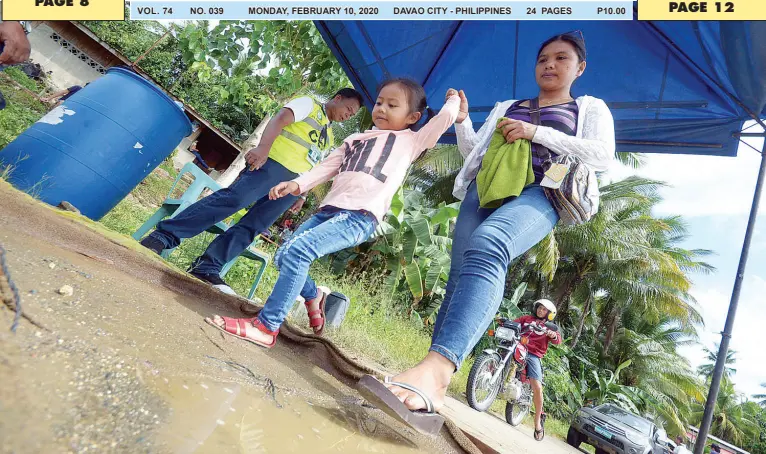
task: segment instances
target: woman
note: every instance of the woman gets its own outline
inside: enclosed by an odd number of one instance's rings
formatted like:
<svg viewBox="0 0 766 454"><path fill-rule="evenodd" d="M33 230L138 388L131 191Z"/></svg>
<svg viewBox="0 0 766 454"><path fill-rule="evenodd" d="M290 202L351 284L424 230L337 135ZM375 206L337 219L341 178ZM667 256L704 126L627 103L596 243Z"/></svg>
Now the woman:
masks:
<svg viewBox="0 0 766 454"><path fill-rule="evenodd" d="M359 384L360 392L382 410L422 431L437 432L443 419L434 413L442 407L451 377L481 337L501 303L508 264L550 234L559 217L539 184L543 176L542 160L536 156L536 144L546 146L552 154L575 154L594 171L606 171L615 153L614 125L611 113L603 100L587 96L572 99L570 87L586 68L584 39L579 31L551 37L539 49L535 72L539 87L540 127L530 123L529 100L501 102L497 104L478 133L474 131L468 113L468 99L460 90L461 105L455 128L460 152L467 159L454 184L454 195L463 201L454 232L451 268L444 301L439 312L429 353L418 365L381 384L371 376L364 377ZM525 188L518 197L505 201L498 209L480 208L475 180L494 131L494 125L501 129L508 143L521 138L531 141L535 182ZM542 435L541 408L536 412L535 430ZM497 123L501 117L509 118Z"/></svg>

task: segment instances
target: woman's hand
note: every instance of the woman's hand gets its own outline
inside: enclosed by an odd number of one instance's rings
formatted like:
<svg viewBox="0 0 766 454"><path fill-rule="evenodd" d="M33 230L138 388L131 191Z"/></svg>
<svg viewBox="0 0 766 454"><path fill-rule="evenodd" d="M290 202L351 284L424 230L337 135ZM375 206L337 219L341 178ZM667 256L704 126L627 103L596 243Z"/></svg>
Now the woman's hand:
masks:
<svg viewBox="0 0 766 454"><path fill-rule="evenodd" d="M458 91L454 89L449 88L445 97L445 101L449 99L451 96L458 95L460 98L460 103L458 116L456 118L456 123L462 123L468 115L468 102L463 90Z"/></svg>
<svg viewBox="0 0 766 454"><path fill-rule="evenodd" d="M299 189L299 185L291 180L286 182L282 182L278 184L271 189L269 193L269 200L275 200L281 198L289 194L300 195Z"/></svg>
<svg viewBox="0 0 766 454"><path fill-rule="evenodd" d="M498 123L497 128L502 130L503 134L506 139L507 143L511 143L520 138L526 139L531 141L535 134L537 126L523 121L510 119L505 119Z"/></svg>

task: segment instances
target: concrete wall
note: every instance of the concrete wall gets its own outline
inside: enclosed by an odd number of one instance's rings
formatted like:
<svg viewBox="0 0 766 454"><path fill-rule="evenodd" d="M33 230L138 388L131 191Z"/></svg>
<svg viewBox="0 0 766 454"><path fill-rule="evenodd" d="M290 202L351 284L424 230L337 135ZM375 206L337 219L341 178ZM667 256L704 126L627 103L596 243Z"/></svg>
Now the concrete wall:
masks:
<svg viewBox="0 0 766 454"><path fill-rule="evenodd" d="M195 156L188 151L188 147L182 147L180 144L176 149L177 153L173 158L173 165L176 170L180 170L183 166L195 160Z"/></svg>
<svg viewBox="0 0 766 454"><path fill-rule="evenodd" d="M96 79L102 75L104 68L65 40L46 24L42 23L36 26L29 35L29 40L32 46L31 59L42 66L45 71L51 71L50 80L59 90L75 85L83 85ZM58 37L58 41L52 37Z"/></svg>

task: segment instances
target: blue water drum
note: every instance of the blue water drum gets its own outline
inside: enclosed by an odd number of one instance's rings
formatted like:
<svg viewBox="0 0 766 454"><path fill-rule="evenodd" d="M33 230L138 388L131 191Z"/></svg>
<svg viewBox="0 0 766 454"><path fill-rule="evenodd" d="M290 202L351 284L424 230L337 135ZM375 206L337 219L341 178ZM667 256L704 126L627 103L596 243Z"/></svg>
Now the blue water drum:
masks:
<svg viewBox="0 0 766 454"><path fill-rule="evenodd" d="M85 86L26 130L0 152L0 162L13 167L9 180L19 189L31 193L53 206L67 200L89 218L98 220L117 204L172 152L182 139L192 133L191 124L182 109L156 86L127 68L109 68L104 76Z"/></svg>

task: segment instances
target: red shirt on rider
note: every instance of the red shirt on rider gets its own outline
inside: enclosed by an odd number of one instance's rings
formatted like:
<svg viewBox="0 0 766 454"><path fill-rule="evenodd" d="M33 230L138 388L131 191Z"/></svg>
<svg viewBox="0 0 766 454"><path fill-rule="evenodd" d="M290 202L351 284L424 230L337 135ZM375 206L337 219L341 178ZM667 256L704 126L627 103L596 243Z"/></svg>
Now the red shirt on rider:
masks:
<svg viewBox="0 0 766 454"><path fill-rule="evenodd" d="M561 344L562 338L559 332L549 330L547 334L538 334L534 332L528 333L529 341L527 345L528 353L536 356L542 358L547 351L549 342L556 344ZM515 321L521 324L522 332L527 325L534 324L545 325L548 310L542 306L537 306L538 315L543 312L542 318L532 315L528 315L517 318Z"/></svg>

